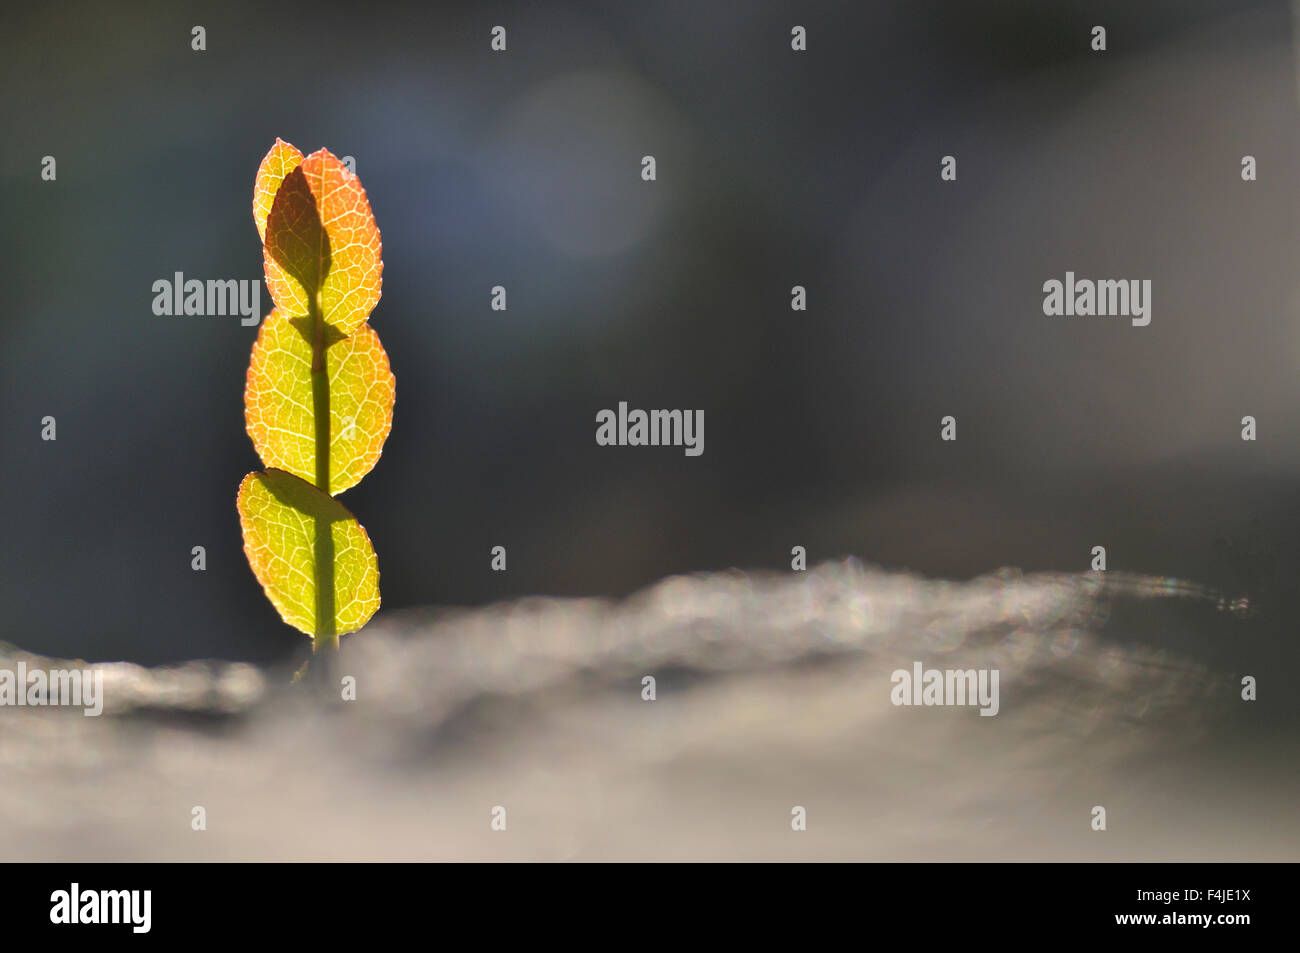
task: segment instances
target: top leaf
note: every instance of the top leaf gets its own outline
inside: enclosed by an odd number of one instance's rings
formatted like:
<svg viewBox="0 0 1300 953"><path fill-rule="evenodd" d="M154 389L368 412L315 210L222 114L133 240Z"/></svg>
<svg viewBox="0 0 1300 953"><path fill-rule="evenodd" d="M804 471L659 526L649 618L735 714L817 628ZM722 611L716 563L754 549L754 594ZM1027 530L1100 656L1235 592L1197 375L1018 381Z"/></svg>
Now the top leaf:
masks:
<svg viewBox="0 0 1300 953"><path fill-rule="evenodd" d="M274 199L285 177L300 165L303 160L302 154L296 147L277 138L276 143L264 158L259 167L256 179L253 200L253 215L260 237L265 240L266 223L272 207Z"/></svg>
<svg viewBox="0 0 1300 953"><path fill-rule="evenodd" d="M361 182L329 151L321 148L285 175L270 207L264 238L264 261L267 284L277 307L291 317L320 315L325 323L347 336L366 320L380 298L382 266L380 236Z"/></svg>

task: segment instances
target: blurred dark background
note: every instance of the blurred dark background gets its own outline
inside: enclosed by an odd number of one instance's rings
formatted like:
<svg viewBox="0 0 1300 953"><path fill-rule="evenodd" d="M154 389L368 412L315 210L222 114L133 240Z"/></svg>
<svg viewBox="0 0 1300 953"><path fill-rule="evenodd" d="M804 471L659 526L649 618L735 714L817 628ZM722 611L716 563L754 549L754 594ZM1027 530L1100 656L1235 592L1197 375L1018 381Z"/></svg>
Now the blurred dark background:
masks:
<svg viewBox="0 0 1300 953"><path fill-rule="evenodd" d="M394 428L377 469L345 496L378 550L385 608L477 604L529 594L626 594L673 572L788 566L792 545L807 546L810 562L845 555L951 578L1000 568L1087 570L1091 546L1106 545L1111 567L1250 589L1260 572L1233 554L1259 553L1276 579L1298 566L1297 238L1295 30L1287 3L1216 0L1144 2L546 3L34 5L6 10L0 35L2 242L0 639L46 654L155 662L207 656L268 661L300 651L307 640L280 622L245 563L233 498L242 475L261 466L244 431L241 392L255 330L230 317L155 317L152 282L170 277L261 279L261 251L249 209L255 169L275 138L354 157L384 238L384 292L372 319L398 380ZM595 412L623 400L632 406L705 409L705 453L595 446ZM1151 279L1152 322L1043 316L1041 283L1070 269L1082 277ZM958 442L940 442L939 419L957 416ZM957 156L958 181L939 181L940 157ZM790 311L792 285L808 287L808 312ZM658 182L640 181L641 155L657 157ZM506 545L509 571L490 572L489 551ZM808 52L790 51L792 25L807 26ZM1092 25L1107 26L1108 52L1089 49ZM495 24L508 28L508 53L489 50ZM1258 442L1239 439L1245 414L1259 419ZM1240 180L1244 154L1258 158L1259 181ZM509 311L489 309L496 284L508 288ZM39 439L43 416L57 417L57 442ZM207 572L191 571L192 546L207 547ZM205 26L207 51L191 51L191 26ZM44 155L57 158L57 181L40 180Z"/></svg>

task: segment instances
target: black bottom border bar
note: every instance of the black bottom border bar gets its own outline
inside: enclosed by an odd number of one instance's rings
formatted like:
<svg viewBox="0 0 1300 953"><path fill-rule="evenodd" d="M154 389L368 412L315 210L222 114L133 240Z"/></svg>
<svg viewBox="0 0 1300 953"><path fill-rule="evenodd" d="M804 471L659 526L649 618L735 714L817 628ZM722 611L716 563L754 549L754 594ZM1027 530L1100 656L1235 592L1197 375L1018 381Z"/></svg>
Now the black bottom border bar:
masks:
<svg viewBox="0 0 1300 953"><path fill-rule="evenodd" d="M679 931L694 922L733 934L847 929L856 934L913 925L923 936L1024 937L1137 933L1149 939L1166 933L1180 943L1192 936L1293 935L1293 864L735 864L720 872L707 864L618 864L596 876L584 864L542 874L523 865L385 864L54 864L9 865L6 935L82 941L104 938L146 943L155 938L317 938L337 942L349 936L372 939L442 920L451 932L486 930L485 938L499 939L502 929L582 931L605 927Z"/></svg>

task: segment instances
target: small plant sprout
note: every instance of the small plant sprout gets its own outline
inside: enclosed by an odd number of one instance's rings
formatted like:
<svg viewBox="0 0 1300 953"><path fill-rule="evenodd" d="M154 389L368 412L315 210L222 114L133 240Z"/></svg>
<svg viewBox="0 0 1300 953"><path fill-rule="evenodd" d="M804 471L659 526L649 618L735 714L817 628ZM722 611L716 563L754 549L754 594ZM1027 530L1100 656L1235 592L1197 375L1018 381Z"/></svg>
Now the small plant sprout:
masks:
<svg viewBox="0 0 1300 953"><path fill-rule="evenodd" d="M278 139L258 169L253 200L253 217L263 244L265 276L275 307L261 325L246 375L245 427L267 470L246 475L237 496L245 552L255 576L284 621L313 638L313 651L337 649L339 636L362 629L380 605L377 557L365 530L336 496L356 484L375 466L391 428L396 386L386 353L367 319L380 298L382 266L380 236L360 180L325 148L304 158L297 148Z"/></svg>

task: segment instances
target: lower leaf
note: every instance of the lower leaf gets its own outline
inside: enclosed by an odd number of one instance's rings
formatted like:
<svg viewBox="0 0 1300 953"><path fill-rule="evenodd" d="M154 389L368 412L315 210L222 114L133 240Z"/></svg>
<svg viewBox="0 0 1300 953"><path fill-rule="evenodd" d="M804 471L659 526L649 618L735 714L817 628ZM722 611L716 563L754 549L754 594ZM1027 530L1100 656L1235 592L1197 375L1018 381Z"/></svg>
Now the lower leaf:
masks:
<svg viewBox="0 0 1300 953"><path fill-rule="evenodd" d="M365 531L346 507L314 486L289 473L274 469L246 475L240 486L237 500L246 554L253 572L284 621L319 641L333 641L341 634L357 631L365 625L380 605L376 554Z"/></svg>

